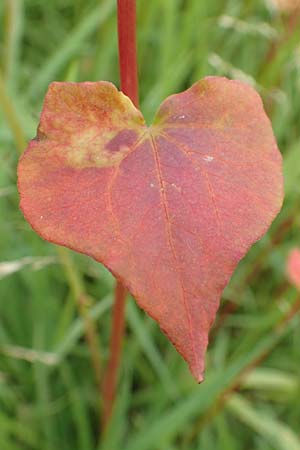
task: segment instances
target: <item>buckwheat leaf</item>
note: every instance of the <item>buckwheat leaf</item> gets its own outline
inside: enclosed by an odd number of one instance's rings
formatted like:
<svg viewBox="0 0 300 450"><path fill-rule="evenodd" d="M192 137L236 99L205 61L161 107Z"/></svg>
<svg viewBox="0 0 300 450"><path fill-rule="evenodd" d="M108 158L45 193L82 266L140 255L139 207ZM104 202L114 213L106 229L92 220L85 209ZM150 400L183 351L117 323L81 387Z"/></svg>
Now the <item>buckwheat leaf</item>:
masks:
<svg viewBox="0 0 300 450"><path fill-rule="evenodd" d="M204 359L208 341L208 334L214 320L222 292L238 263L252 244L265 233L281 207L283 195L281 157L260 98L252 88L242 82L209 76L184 92L167 98L158 110L152 126L147 127L141 114L128 98L108 82L82 83L51 83L46 97L37 136L29 145L19 163L19 187L23 213L34 229L45 239L86 254L103 263L128 289L142 308L157 321L162 329L188 363L191 371L198 382L203 379Z"/></svg>

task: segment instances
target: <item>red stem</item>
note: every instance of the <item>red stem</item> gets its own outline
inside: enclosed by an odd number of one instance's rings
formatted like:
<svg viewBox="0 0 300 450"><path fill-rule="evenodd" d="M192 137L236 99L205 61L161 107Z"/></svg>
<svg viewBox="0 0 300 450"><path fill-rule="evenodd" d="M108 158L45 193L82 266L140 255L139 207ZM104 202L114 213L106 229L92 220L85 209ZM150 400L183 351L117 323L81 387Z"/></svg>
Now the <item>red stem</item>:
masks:
<svg viewBox="0 0 300 450"><path fill-rule="evenodd" d="M138 86L137 63L136 38L136 0L118 0L118 30L119 52L119 61L121 88L122 92L130 98L136 107L138 107ZM106 429L110 421L112 415L116 393L119 369L121 358L121 350L125 327L125 310L126 288L118 281L115 290L115 299L113 313L110 347L110 357L104 377L103 386L103 410L102 421L103 429Z"/></svg>
<svg viewBox="0 0 300 450"><path fill-rule="evenodd" d="M121 350L125 327L125 311L126 289L120 282L117 282L115 290L115 299L113 311L111 336L110 347L110 357L103 380L103 403L102 426L103 430L105 430L111 419L116 393L116 388L118 379L118 375L121 358Z"/></svg>
<svg viewBox="0 0 300 450"><path fill-rule="evenodd" d="M137 61L136 38L136 0L118 0L118 31L119 53L119 62L121 86L121 91L130 98L137 108L139 104L138 95L138 80Z"/></svg>

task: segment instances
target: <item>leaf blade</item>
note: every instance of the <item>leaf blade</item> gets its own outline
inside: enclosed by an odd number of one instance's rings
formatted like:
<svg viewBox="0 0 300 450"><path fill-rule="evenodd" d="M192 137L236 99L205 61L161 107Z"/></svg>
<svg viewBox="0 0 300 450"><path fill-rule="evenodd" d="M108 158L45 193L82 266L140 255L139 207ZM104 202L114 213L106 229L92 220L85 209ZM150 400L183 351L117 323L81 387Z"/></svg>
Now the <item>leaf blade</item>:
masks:
<svg viewBox="0 0 300 450"><path fill-rule="evenodd" d="M283 198L281 156L258 94L246 84L217 77L207 77L182 93L171 96L163 102L151 127L147 127L141 114L125 96L109 83L53 83L49 88L41 118L37 139L32 141L19 164L19 184L22 211L34 229L44 238L86 254L105 264L120 281L124 283L141 307L158 322L162 329L189 364L192 373L199 382L203 379L204 363L209 331L215 317L221 295L237 264L252 244L263 235L280 209Z"/></svg>

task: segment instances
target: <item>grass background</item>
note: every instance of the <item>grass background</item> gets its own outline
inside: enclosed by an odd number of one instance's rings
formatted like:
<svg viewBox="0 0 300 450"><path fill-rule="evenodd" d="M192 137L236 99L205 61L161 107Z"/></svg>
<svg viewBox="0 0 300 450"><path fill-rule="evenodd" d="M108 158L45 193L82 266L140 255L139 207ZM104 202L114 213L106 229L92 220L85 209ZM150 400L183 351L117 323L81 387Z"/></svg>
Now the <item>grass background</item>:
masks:
<svg viewBox="0 0 300 450"><path fill-rule="evenodd" d="M158 105L167 95L183 90L205 75L214 74L245 80L257 88L262 95L284 158L286 197L283 209L266 236L255 245L239 266L224 294L215 329L212 333L207 359L206 381L198 387L192 379L185 364L151 319L139 310L131 298L127 304L127 330L120 377L119 394L112 426L99 441L99 399L84 326L88 317L95 323L101 363L104 367L107 359L114 280L105 269L88 258L56 247L40 239L30 228L19 211L16 184L16 163L27 141L34 136L43 99L48 83L54 80L110 80L118 84L118 68L115 0L1 0L0 6L0 349L0 450L147 450L300 450L300 314L288 315L299 294L286 280L285 265L289 249L300 244L300 130L300 28L296 13L284 14L273 7L271 1L238 0L166 0L138 1L138 40L141 106L147 120L151 119ZM88 301L79 306L78 297L82 292Z"/></svg>

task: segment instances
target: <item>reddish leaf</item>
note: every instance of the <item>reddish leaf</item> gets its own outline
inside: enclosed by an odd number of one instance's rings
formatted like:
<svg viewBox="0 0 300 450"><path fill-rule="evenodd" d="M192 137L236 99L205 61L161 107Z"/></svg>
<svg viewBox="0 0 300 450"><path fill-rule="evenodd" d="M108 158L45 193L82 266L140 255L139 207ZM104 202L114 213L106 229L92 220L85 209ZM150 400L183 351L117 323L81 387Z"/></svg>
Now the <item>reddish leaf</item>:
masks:
<svg viewBox="0 0 300 450"><path fill-rule="evenodd" d="M221 294L237 264L252 244L264 234L280 209L283 197L281 159L271 128L258 95L252 88L238 81L230 81L224 78L208 77L181 94L173 95L163 102L151 127L146 126L141 114L130 101L111 84L106 82L88 83L52 83L47 94L36 139L31 142L19 165L19 187L21 195L21 207L25 216L32 226L43 238L86 254L105 264L127 287L142 308L155 319L188 363L193 374L199 382L203 378L204 360L209 331L215 317Z"/></svg>
<svg viewBox="0 0 300 450"><path fill-rule="evenodd" d="M300 290L300 249L296 248L295 248L290 251L287 262L287 275L290 282L295 287Z"/></svg>

